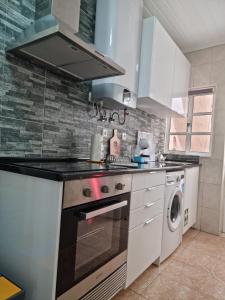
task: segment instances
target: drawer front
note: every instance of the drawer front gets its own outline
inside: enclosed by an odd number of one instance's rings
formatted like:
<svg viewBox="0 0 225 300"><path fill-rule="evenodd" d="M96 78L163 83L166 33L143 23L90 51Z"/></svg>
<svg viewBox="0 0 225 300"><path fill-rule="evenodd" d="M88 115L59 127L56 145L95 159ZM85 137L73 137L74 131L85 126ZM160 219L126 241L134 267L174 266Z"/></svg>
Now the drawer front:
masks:
<svg viewBox="0 0 225 300"><path fill-rule="evenodd" d="M147 221L143 224L135 228L129 232L128 247L127 275L126 287L128 286L139 276L160 256L161 252L162 227L163 221L163 214Z"/></svg>
<svg viewBox="0 0 225 300"><path fill-rule="evenodd" d="M164 172L148 172L150 173L135 174L133 175L132 186L132 191L140 190L143 189L159 185L161 185L165 184L165 179L166 173Z"/></svg>
<svg viewBox="0 0 225 300"><path fill-rule="evenodd" d="M142 190L133 192L131 194L131 200L130 209L133 210L144 206L151 202L155 202L159 200L164 198L165 186L166 185L160 185L158 186L146 188Z"/></svg>
<svg viewBox="0 0 225 300"><path fill-rule="evenodd" d="M145 222L150 219L163 213L164 203L164 199L162 198L154 202L150 202L152 201L146 202L146 204L142 207L137 209L130 212L130 217L129 228L130 230Z"/></svg>

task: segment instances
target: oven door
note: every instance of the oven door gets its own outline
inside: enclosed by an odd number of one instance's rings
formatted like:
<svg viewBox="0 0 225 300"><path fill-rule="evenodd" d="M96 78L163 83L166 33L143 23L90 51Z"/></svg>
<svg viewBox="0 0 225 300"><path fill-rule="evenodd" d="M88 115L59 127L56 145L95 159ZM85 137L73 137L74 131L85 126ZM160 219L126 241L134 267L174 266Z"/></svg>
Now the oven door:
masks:
<svg viewBox="0 0 225 300"><path fill-rule="evenodd" d="M70 208L62 211L62 215L58 266L57 289L57 297L62 294L94 272L102 266L123 252L127 249L129 214L129 205L130 193L126 193L121 195Z"/></svg>

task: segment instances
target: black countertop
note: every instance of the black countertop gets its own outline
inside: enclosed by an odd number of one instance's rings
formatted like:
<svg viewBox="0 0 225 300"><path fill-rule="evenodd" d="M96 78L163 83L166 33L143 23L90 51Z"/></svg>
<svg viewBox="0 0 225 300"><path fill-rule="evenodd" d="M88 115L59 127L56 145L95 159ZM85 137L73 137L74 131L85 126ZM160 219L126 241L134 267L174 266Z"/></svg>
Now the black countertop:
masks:
<svg viewBox="0 0 225 300"><path fill-rule="evenodd" d="M68 158L62 159L52 158L54 159L44 158L40 159L8 158L0 158L0 170L2 170L16 173L26 175L47 179L57 181L62 181L95 177L109 176L127 174L141 173L145 172L158 171L177 171L200 165L196 163L174 162L166 162L166 164L160 164L156 162L147 164L126 164L122 165L114 164L105 164L91 163L85 160L81 160Z"/></svg>

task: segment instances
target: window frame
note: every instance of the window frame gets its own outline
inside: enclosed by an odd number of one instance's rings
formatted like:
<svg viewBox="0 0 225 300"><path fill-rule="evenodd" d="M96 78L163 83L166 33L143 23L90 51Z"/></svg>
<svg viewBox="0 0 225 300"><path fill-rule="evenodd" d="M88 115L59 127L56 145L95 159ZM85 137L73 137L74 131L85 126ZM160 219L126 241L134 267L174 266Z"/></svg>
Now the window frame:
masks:
<svg viewBox="0 0 225 300"><path fill-rule="evenodd" d="M188 98L188 110L186 115L183 116L187 118L187 127L186 132L170 132L171 122L171 118L172 116L167 118L166 123L166 134L165 153L171 154L194 155L205 157L210 157L212 154L212 147L214 135L214 122L215 108L216 90L215 86L196 88L189 89ZM213 97L213 101L212 112L201 112L195 113L193 112L194 106L194 97L196 96L207 95L212 93ZM192 133L192 120L193 116L203 116L206 115L212 115L211 122L211 131L207 132L200 132ZM203 135L210 136L209 152L195 152L191 151L191 136ZM170 135L186 135L186 146L184 151L173 150L169 150Z"/></svg>

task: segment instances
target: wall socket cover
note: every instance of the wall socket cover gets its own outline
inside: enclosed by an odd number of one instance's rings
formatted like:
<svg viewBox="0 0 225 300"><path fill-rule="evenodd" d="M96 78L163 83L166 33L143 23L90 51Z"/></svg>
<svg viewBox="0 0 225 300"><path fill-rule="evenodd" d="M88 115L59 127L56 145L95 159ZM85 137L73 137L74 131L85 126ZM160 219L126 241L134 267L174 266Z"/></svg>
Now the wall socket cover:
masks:
<svg viewBox="0 0 225 300"><path fill-rule="evenodd" d="M127 137L127 135L124 131L122 134L122 140L125 141L126 141Z"/></svg>
<svg viewBox="0 0 225 300"><path fill-rule="evenodd" d="M108 130L103 128L102 132L103 138L107 138L108 134Z"/></svg>

